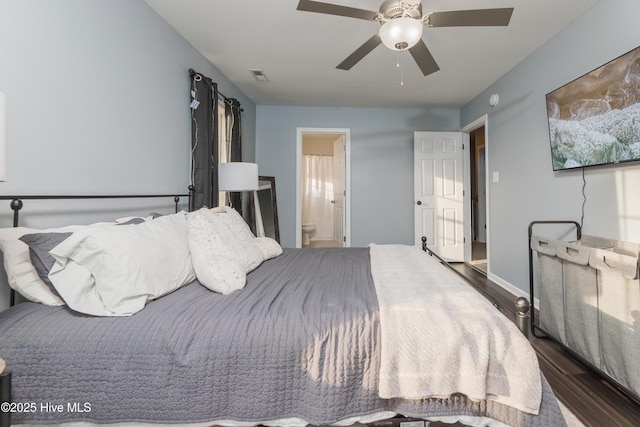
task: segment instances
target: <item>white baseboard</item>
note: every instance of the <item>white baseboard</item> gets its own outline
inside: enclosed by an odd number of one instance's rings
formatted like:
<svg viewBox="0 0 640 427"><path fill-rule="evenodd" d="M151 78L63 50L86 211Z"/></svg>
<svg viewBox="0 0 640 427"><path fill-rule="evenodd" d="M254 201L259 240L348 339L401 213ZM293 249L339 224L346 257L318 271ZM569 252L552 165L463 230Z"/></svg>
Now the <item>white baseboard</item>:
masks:
<svg viewBox="0 0 640 427"><path fill-rule="evenodd" d="M517 297L524 297L529 299L529 293L524 291L496 275L492 273L488 273L487 278L500 286ZM538 298L534 298L534 306L539 308L539 302Z"/></svg>

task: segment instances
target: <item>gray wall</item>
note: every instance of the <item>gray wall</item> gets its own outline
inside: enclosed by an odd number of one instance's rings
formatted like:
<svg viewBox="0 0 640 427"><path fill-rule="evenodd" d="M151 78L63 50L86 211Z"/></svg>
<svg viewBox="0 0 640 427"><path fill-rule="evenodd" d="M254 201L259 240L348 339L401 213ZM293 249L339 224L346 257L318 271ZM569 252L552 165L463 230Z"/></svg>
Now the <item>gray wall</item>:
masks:
<svg viewBox="0 0 640 427"><path fill-rule="evenodd" d="M0 90L8 96L9 169L7 182L0 182L0 194L125 194L186 192L189 181L190 161L189 68L194 68L218 82L220 90L226 95L240 100L244 109L245 158L253 161L255 150L255 105L239 91L214 67L141 0L2 0L0 4ZM0 226L11 226L8 203L0 208ZM100 214L90 215L82 221L103 220L118 214L116 209ZM25 216L25 225L42 226L41 218ZM5 306L7 290L0 283L0 307ZM60 220L67 223L70 217L66 216Z"/></svg>
<svg viewBox="0 0 640 427"><path fill-rule="evenodd" d="M632 0L602 0L461 110L461 122L463 126L484 114L488 114L488 144L489 162L488 173L499 171L500 183L490 183L490 272L494 278L528 291L527 228L532 220L559 219L580 220L582 201L582 170L553 172L552 167L546 113L545 94L634 48L640 43L640 26L636 23L640 13L640 2ZM618 239L640 242L640 166L636 164L626 166L586 168L586 201L583 233ZM488 100L491 93L500 94L500 104L494 108L489 107ZM545 228L536 228L540 234L544 234Z"/></svg>
<svg viewBox="0 0 640 427"><path fill-rule="evenodd" d="M396 243L413 244L414 239L413 198L413 131L456 131L460 129L459 110L451 109L383 109L258 106L256 128L256 159L259 165L261 175L276 176L276 182L281 240L284 247L295 247L296 131L297 127L318 128L350 128L351 142L351 246L364 246L370 243Z"/></svg>

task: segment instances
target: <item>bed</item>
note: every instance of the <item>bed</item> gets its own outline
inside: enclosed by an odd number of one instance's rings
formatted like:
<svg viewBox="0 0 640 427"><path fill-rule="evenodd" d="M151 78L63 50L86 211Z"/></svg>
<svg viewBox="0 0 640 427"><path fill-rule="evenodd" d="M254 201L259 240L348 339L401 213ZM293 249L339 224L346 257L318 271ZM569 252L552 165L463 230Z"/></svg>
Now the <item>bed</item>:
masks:
<svg viewBox="0 0 640 427"><path fill-rule="evenodd" d="M137 425L224 426L335 424L371 423L399 415L466 425L561 426L565 423L553 393L539 370L532 350L521 332L467 284L418 248L400 245L372 245L366 248L282 249L274 242L259 241L256 253L253 237L243 240L243 231L225 223L236 240L221 251L195 250L189 241L194 233L209 245L227 231L196 221L196 217L212 221L212 209L197 213L181 212L157 218L143 217L136 222L69 230L28 232L31 262L40 250L40 278L49 279L67 305L52 306L34 302L20 303L0 313L0 357L4 358L12 376L12 402L9 408L12 425ZM176 274L183 283L169 290L150 286L141 309L139 299L104 293L97 309L93 298L76 298L78 275L58 274L64 246L79 247L69 242L108 236L106 246L126 235L148 229L154 237L172 221L182 223L184 217L194 268L194 277L183 271ZM128 268L109 266L109 271L95 273L95 278ZM242 287L235 280L244 271ZM77 251L67 259L82 259ZM174 273L163 270L163 277Z"/></svg>

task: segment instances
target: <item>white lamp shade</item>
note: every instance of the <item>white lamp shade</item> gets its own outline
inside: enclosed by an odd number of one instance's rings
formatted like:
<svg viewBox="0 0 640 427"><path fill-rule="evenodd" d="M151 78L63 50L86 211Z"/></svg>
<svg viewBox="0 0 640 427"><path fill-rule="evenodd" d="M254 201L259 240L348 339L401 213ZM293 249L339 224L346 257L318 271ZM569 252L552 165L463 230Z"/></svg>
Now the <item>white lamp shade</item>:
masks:
<svg viewBox="0 0 640 427"><path fill-rule="evenodd" d="M392 19L384 23L379 30L379 34L384 45L390 49L398 51L406 50L416 45L422 36L423 28L422 22L414 18L408 17L401 17Z"/></svg>
<svg viewBox="0 0 640 427"><path fill-rule="evenodd" d="M4 93L0 92L0 181L6 181L7 175L7 147L8 143L7 114L7 98Z"/></svg>
<svg viewBox="0 0 640 427"><path fill-rule="evenodd" d="M258 190L258 166L256 163L240 162L229 162L227 163L222 163L218 165L218 186L220 191L225 191L236 192Z"/></svg>

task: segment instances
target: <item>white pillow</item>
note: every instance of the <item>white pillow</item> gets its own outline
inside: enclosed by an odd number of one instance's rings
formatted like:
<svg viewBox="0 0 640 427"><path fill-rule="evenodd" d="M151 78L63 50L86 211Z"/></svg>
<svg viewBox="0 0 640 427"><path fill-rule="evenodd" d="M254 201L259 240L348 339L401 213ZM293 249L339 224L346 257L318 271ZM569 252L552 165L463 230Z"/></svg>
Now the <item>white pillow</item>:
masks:
<svg viewBox="0 0 640 427"><path fill-rule="evenodd" d="M176 214L164 216L138 225L122 225L117 227L87 228L77 231L49 252L56 260L49 276L52 284L71 309L83 313L100 316L125 316L133 314L142 309L147 301L160 297L194 280L195 276L187 241L187 225L185 211Z"/></svg>
<svg viewBox="0 0 640 427"><path fill-rule="evenodd" d="M29 246L20 240L23 235L37 233L72 232L88 227L110 226L127 222L135 219L150 220L151 217L130 217L117 219L113 222L101 222L88 225L72 225L60 228L39 229L20 227L4 228L0 229L0 249L3 253L5 270L10 287L17 291L27 300L53 306L65 305L64 301L41 280L30 260Z"/></svg>
<svg viewBox="0 0 640 427"><path fill-rule="evenodd" d="M263 253L255 242L255 237L246 222L234 208L225 206L223 207L218 207L208 210L206 214L210 221L222 224L218 229L229 252L233 257L244 269L246 273L252 271L260 265L264 259Z"/></svg>
<svg viewBox="0 0 640 427"><path fill-rule="evenodd" d="M259 237L254 240L258 246L263 254L263 259L266 260L276 257L282 254L282 248L278 242L271 238L267 237Z"/></svg>
<svg viewBox="0 0 640 427"><path fill-rule="evenodd" d="M228 294L243 287L246 282L246 269L238 263L225 242L234 236L229 236L230 230L220 221L212 220L210 211L206 207L188 214L188 241L194 269L199 282L210 290L224 294Z"/></svg>
<svg viewBox="0 0 640 427"><path fill-rule="evenodd" d="M210 209L204 208L188 214L189 244L195 271L199 281L210 290L226 294L242 288L246 283L246 274L256 268L265 260L281 254L282 250L279 244L270 238L260 238L256 239L243 219L234 209L227 207L221 207Z"/></svg>
<svg viewBox="0 0 640 427"><path fill-rule="evenodd" d="M220 207L215 207L209 210L210 213L217 214L222 221L235 233L236 233L241 240L250 240L255 238L249 226L238 212L234 208L227 206L222 206Z"/></svg>
<svg viewBox="0 0 640 427"><path fill-rule="evenodd" d="M282 249L278 242L271 238L267 237L260 237L256 238L251 231L249 227L240 214L233 208L225 206L226 207L217 207L210 210L228 226L236 237L236 245L240 246L249 244L249 242L253 242L257 244L262 253L262 258L258 264L265 260L278 256L282 253ZM253 271L254 267L246 272Z"/></svg>
<svg viewBox="0 0 640 427"><path fill-rule="evenodd" d="M88 226L69 226L64 228L48 229L44 230L21 227L6 228L0 229L0 250L2 251L4 259L4 266L10 287L17 291L27 300L53 306L64 305L64 301L50 289L40 278L30 260L29 246L18 238L28 234L46 232L72 232Z"/></svg>

